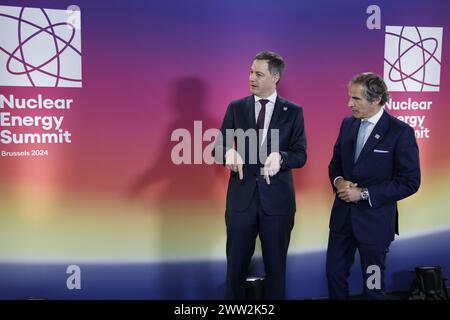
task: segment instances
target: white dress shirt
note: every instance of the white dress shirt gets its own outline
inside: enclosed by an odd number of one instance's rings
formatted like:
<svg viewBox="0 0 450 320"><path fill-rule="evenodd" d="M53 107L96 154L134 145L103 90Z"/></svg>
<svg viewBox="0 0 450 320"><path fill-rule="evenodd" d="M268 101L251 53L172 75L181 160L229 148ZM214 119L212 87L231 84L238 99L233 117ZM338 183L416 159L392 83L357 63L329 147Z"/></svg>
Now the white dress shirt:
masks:
<svg viewBox="0 0 450 320"><path fill-rule="evenodd" d="M276 100L277 98L277 93L276 91L268 97L266 99L270 101L265 105L266 112L265 110L265 115L263 133L263 138L260 143L262 146L262 144L266 138L269 126L274 109ZM254 95L255 101L255 120L257 123L258 116L260 111L262 107L260 102L258 101L262 99L264 99Z"/></svg>
<svg viewBox="0 0 450 320"><path fill-rule="evenodd" d="M364 121L368 121L369 123L366 128L364 143L363 145L364 145L372 132L375 126L381 117L384 111L382 107L376 114L369 118L365 119L364 120Z"/></svg>

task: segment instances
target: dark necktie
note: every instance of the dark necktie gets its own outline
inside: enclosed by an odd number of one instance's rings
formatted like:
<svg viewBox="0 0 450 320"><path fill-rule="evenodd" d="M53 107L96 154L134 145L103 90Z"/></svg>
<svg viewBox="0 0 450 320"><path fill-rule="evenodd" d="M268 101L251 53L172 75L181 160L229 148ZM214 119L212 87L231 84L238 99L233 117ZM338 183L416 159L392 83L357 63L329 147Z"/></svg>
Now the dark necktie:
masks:
<svg viewBox="0 0 450 320"><path fill-rule="evenodd" d="M256 124L256 129L264 129L265 111L265 107L269 100L265 99L260 99L259 102L261 105L261 109L258 116Z"/></svg>

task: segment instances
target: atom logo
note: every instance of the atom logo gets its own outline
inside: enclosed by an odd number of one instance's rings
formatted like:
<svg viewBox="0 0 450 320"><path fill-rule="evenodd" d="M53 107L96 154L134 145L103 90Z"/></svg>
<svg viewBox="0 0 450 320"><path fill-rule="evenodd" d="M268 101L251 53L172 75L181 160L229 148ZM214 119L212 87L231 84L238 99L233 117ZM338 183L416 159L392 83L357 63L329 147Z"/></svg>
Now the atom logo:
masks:
<svg viewBox="0 0 450 320"><path fill-rule="evenodd" d="M74 13L79 19L80 11L18 7L0 6L0 64L0 86L56 87L82 87L81 68L81 37L79 23L74 23Z"/></svg>
<svg viewBox="0 0 450 320"><path fill-rule="evenodd" d="M416 92L439 91L440 85L441 54L442 48L442 37L443 29L438 27L415 27L393 26L386 26L385 39L384 79L390 91Z"/></svg>

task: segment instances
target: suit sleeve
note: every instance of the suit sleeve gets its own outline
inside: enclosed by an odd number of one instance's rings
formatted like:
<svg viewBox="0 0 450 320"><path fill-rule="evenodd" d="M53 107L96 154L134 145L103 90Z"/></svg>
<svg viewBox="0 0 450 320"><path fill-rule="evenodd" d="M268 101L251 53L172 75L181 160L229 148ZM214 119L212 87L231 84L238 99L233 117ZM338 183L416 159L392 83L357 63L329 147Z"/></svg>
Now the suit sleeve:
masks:
<svg viewBox="0 0 450 320"><path fill-rule="evenodd" d="M225 164L225 155L228 150L233 147L234 133L233 134L234 124L234 115L233 110L231 102L228 107L221 125L220 131L217 137L212 154L217 163L221 164ZM226 130L230 128L232 130Z"/></svg>
<svg viewBox="0 0 450 320"><path fill-rule="evenodd" d="M290 136L289 145L289 150L279 150L283 160L281 167L281 170L287 170L295 168L300 168L304 166L306 162L307 158L306 149L306 138L304 124L303 110L299 106L294 123L292 135Z"/></svg>
<svg viewBox="0 0 450 320"><path fill-rule="evenodd" d="M328 167L329 171L329 176L332 187L334 192L338 191L337 190L334 185L333 183L337 176L343 176L342 162L341 155L341 137L343 129L344 123L344 121L342 121L338 137L334 145L332 158L330 162Z"/></svg>
<svg viewBox="0 0 450 320"><path fill-rule="evenodd" d="M419 189L421 176L420 171L419 152L413 129L409 126L401 135L398 141L394 152L395 170L393 179L379 184L368 186L372 207L376 208L388 203L395 202L405 198L413 194Z"/></svg>

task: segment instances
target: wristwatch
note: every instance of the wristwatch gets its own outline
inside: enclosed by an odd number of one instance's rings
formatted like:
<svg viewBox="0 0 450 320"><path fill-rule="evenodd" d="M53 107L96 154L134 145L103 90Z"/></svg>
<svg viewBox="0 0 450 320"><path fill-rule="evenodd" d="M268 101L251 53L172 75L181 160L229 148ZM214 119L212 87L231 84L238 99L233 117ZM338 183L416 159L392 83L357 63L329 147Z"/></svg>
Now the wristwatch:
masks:
<svg viewBox="0 0 450 320"><path fill-rule="evenodd" d="M360 195L362 200L364 200L365 201L369 199L369 193L367 188L363 188Z"/></svg>

